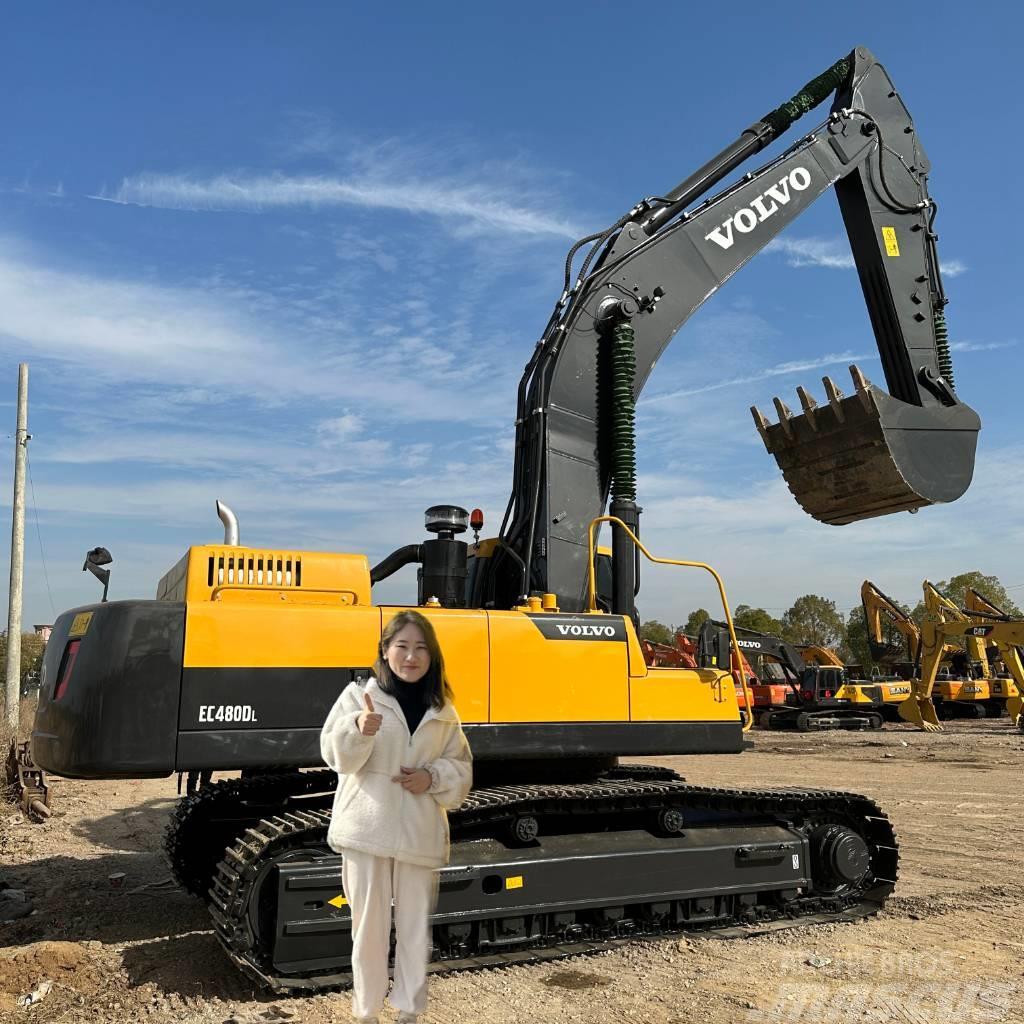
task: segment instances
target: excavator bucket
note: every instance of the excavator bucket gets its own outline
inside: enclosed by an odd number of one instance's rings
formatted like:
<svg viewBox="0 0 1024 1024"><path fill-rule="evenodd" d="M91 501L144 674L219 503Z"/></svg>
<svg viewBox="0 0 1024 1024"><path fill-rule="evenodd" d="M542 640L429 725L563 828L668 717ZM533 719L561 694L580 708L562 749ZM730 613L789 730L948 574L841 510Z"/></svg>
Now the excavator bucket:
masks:
<svg viewBox="0 0 1024 1024"><path fill-rule="evenodd" d="M828 404L819 406L803 387L796 388L803 412L795 415L778 397L773 400L780 422L772 425L755 406L750 410L767 449L774 456L792 493L803 509L820 522L837 525L938 503L951 502L963 494L972 479L979 422L977 414L963 403L951 406L918 406L902 402L869 382L857 366L850 367L855 393L846 398L829 376L823 378Z"/></svg>
<svg viewBox="0 0 1024 1024"><path fill-rule="evenodd" d="M944 731L938 720L935 706L931 699L924 697L912 696L901 702L898 708L898 713L902 719L925 731L934 732Z"/></svg>
<svg viewBox="0 0 1024 1024"><path fill-rule="evenodd" d="M1015 696L1008 698L1006 706L1008 714L1013 722L1017 724L1018 728L1024 732L1024 700L1024 696Z"/></svg>

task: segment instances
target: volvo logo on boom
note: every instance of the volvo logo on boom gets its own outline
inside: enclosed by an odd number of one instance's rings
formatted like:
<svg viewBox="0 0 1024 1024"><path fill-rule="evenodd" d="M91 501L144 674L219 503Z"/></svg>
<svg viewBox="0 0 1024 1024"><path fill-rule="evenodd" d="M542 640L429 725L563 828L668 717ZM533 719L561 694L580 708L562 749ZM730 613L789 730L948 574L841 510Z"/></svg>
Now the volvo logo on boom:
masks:
<svg viewBox="0 0 1024 1024"><path fill-rule="evenodd" d="M747 234L790 202L793 192L801 192L810 186L812 180L810 171L799 165L751 201L750 205L739 209L719 226L704 236L706 240L712 241L725 250L731 249L735 241L735 232Z"/></svg>

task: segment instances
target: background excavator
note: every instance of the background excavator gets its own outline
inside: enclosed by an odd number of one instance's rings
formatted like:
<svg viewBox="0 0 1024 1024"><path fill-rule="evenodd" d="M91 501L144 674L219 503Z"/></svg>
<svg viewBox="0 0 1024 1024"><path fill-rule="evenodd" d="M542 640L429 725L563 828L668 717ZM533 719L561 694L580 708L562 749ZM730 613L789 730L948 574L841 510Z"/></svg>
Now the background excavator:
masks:
<svg viewBox="0 0 1024 1024"><path fill-rule="evenodd" d="M669 769L618 764L628 755L739 752L745 742L730 669L733 628L717 634L698 669L648 666L636 635L639 555L675 565L711 567L652 556L640 542L635 470L634 404L660 353L693 312L818 196L835 187L881 357L888 393L852 369L856 392L847 398L826 378L827 403L819 407L801 387L799 416L776 399L779 423L754 418L798 502L820 522L838 524L956 499L971 481L979 419L954 391L925 154L908 112L885 69L860 47L819 75L668 193L640 201L611 226L580 241L566 259L564 288L518 385L512 490L497 535L470 545L460 535L484 520L452 504L427 509L427 540L402 545L372 568L364 555L244 548L225 508L225 544L192 547L160 582L155 601L127 600L76 608L57 618L45 658L32 750L40 766L78 778L158 777L185 771L201 782L213 771L241 771L241 778L202 784L178 803L167 832L167 851L176 879L208 901L218 939L233 961L253 979L278 991L313 992L349 981L350 924L337 857L325 843L335 776L319 760L319 727L341 689L367 678L384 625L401 607L373 604L372 587L406 564L418 564L416 604L437 628L475 762L475 790L451 819L452 851L433 920L434 957L448 967L477 966L598 949L627 935L656 935L684 929L850 919L877 911L895 885L898 853L885 813L865 797L819 791L738 791L690 785ZM826 120L779 155L714 193L722 179L834 92ZM596 559L596 531L603 522L611 529L611 558Z"/></svg>
<svg viewBox="0 0 1024 1024"><path fill-rule="evenodd" d="M962 641L984 658L986 645L995 645L1017 688L1017 695L1008 699L1007 708L1019 728L1024 732L1024 701L1019 694L1024 694L1024 668L1020 656L1020 648L1024 641L1024 620L1016 620L986 612L965 613L938 591L928 580L923 585L927 609L921 631L921 668L919 677L913 681L913 693L900 707L901 717L927 731L942 731L933 697L933 691L944 656L944 647L951 642Z"/></svg>
<svg viewBox="0 0 1024 1024"><path fill-rule="evenodd" d="M909 682L920 676L921 648L921 630L909 615L870 581L865 580L860 588L872 658L878 664L893 671L898 678ZM993 700L982 662L956 643L947 643L942 648L940 666L931 692L940 718L956 717L978 718L1001 713L1001 704ZM933 588L926 588L925 595L926 610L941 597ZM902 643L892 643L886 638L885 623L902 637ZM900 708L904 707L909 692L901 698Z"/></svg>
<svg viewBox="0 0 1024 1024"><path fill-rule="evenodd" d="M1015 719L1020 716L1022 695L997 645L984 643L976 640L978 656L984 655L984 661L988 669L987 675L992 699L1001 702ZM973 619L983 621L987 618L997 621L1010 621L1011 617L977 590L969 587L966 592L963 611Z"/></svg>
<svg viewBox="0 0 1024 1024"><path fill-rule="evenodd" d="M846 665L833 649L817 645L800 645L798 649L803 660L810 665L825 666L843 670L843 684L837 692L837 696L867 711L878 711L887 722L899 720L898 707L910 692L910 686L901 680L891 680L879 678L864 678L859 667Z"/></svg>
<svg viewBox="0 0 1024 1024"><path fill-rule="evenodd" d="M882 727L881 700L869 689L859 689L849 686L844 667L837 657L827 658L827 648L814 649L825 662L805 658L801 650L778 637L742 627L735 627L737 643L743 652L761 658L760 682L753 687L756 725L773 730L788 728L804 732L826 729L876 729ZM782 677L782 684L769 680L765 658L776 665ZM726 623L713 623L720 628L726 628Z"/></svg>

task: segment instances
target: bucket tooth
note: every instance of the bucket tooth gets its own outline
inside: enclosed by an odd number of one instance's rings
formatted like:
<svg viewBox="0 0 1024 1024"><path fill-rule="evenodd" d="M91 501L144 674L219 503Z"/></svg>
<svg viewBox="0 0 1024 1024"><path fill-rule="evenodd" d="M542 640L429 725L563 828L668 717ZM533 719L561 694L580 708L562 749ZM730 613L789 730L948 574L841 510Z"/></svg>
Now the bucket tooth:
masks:
<svg viewBox="0 0 1024 1024"><path fill-rule="evenodd" d="M750 410L758 431L769 451L771 450L767 432L770 425L767 419L757 406L751 406Z"/></svg>
<svg viewBox="0 0 1024 1024"><path fill-rule="evenodd" d="M816 415L817 403L813 397L801 386L797 386L796 391L808 423L812 430L817 430L817 424Z"/></svg>
<svg viewBox="0 0 1024 1024"><path fill-rule="evenodd" d="M838 421L842 424L845 420L845 414L842 408L842 402L844 395L835 383L829 376L824 376L822 380L829 403L835 414Z"/></svg>
<svg viewBox="0 0 1024 1024"><path fill-rule="evenodd" d="M849 370L854 385L856 395L861 401L867 412L871 413L873 409L870 390L871 383L856 364L851 364Z"/></svg>
<svg viewBox="0 0 1024 1024"><path fill-rule="evenodd" d="M793 429L790 421L793 417L792 413L786 405L778 397L774 397L773 402L779 417L779 424L788 438L793 439Z"/></svg>

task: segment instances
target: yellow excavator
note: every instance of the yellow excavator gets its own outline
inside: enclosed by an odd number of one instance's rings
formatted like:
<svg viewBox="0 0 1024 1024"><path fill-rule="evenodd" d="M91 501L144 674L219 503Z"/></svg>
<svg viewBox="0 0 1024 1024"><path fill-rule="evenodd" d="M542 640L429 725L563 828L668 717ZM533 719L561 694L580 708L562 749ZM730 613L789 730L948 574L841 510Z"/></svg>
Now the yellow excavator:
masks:
<svg viewBox="0 0 1024 1024"><path fill-rule="evenodd" d="M979 656L985 655L985 662L989 668L989 681L993 700L1000 700L1015 719L1020 715L1020 707L1022 694L1014 680L997 646L980 643L976 649ZM995 621L1006 621L1012 618L975 588L967 588L963 609L966 614L977 620L991 619Z"/></svg>
<svg viewBox="0 0 1024 1024"><path fill-rule="evenodd" d="M872 800L846 793L694 787L668 768L618 763L633 755L740 752L747 743L730 669L737 640L719 581L726 627L703 636L695 668L647 665L637 632L640 542L633 407L660 354L691 315L818 196L836 189L889 391L851 367L854 392L846 397L829 377L821 405L800 387L798 415L776 397L777 424L754 410L755 425L797 500L818 521L836 525L957 499L970 483L980 420L954 389L926 154L902 99L881 63L857 47L674 188L638 202L611 226L579 240L566 259L564 286L518 385L511 493L494 536L479 539L484 516L450 503L427 508L424 538L402 544L372 567L365 554L243 546L235 516L223 506L224 543L192 546L158 584L156 599L100 602L59 615L44 659L32 754L43 769L76 778L136 778L185 773L191 781L168 826L165 849L176 879L207 902L217 937L232 961L257 982L280 992L311 993L350 981L351 920L340 882L340 857L325 843L336 779L320 759L319 729L342 688L364 685L379 649L382 628L403 606L417 606L436 626L474 759L474 790L450 820L453 857L440 873L432 956L448 968L481 967L608 948L625 937L852 918L876 912L894 887L898 857L892 826ZM766 163L716 189L733 171L834 91L824 122ZM374 602L374 587L406 565L418 565L416 589L400 606ZM611 531L611 557L596 552L597 530Z"/></svg>
<svg viewBox="0 0 1024 1024"><path fill-rule="evenodd" d="M930 606L921 628L921 668L919 677L912 682L913 692L901 706L900 714L903 719L927 731L942 731L933 697L933 690L944 656L944 648L951 641L962 640L969 645L995 646L1015 685L1018 694L1007 699L1007 708L1019 729L1024 730L1024 673L1019 647L1024 643L1024 621L1003 617L998 619L991 613L966 614L934 588L929 582L924 582L926 604Z"/></svg>
<svg viewBox="0 0 1024 1024"><path fill-rule="evenodd" d="M911 691L908 684L920 674L921 631L915 622L896 603L868 579L862 583L861 595L872 658L877 664L892 671L902 682L894 682L895 687L908 686L906 693L899 695L902 707ZM978 718L1000 713L1000 704L993 705L989 683L977 662L972 666L969 656L957 643L943 644L940 669L931 692L941 718L957 717ZM926 588L925 603L933 611L939 599L946 600L933 588ZM886 640L885 623L899 632L903 642L895 645Z"/></svg>
<svg viewBox="0 0 1024 1024"><path fill-rule="evenodd" d="M900 679L865 679L853 674L833 649L818 645L805 645L798 648L803 659L807 664L841 669L843 682L836 693L837 698L849 701L852 706L878 711L887 722L899 720L898 707L911 691L909 684Z"/></svg>

